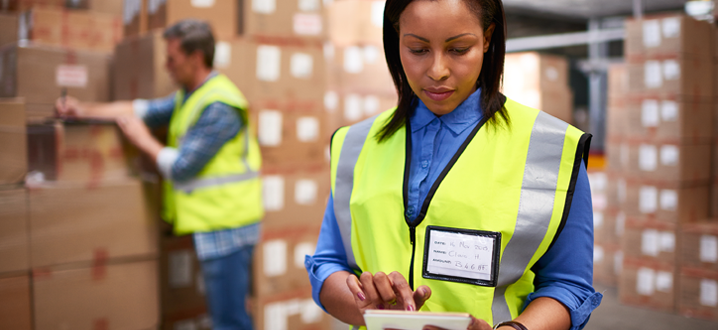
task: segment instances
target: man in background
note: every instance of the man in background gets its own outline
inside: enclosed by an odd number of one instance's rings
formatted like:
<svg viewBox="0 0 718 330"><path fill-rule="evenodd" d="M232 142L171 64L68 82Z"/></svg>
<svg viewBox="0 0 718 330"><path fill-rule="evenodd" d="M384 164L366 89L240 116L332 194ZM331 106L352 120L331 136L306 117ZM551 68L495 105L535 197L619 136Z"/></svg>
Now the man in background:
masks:
<svg viewBox="0 0 718 330"><path fill-rule="evenodd" d="M246 99L229 79L213 70L215 42L210 26L204 22L196 20L184 20L166 29L163 36L167 43L167 68L172 78L181 88L175 93L165 98L104 103L85 103L69 96L57 99L56 108L61 116L114 119L131 142L154 160L164 179L163 196L163 218L174 225L174 232L178 235L192 234L205 281L207 298L214 329L253 329L245 303L250 287L250 269L254 247L259 238L260 224L263 213L259 173L261 162L258 143L251 133ZM169 125L166 147L152 136L148 127L155 127Z"/></svg>

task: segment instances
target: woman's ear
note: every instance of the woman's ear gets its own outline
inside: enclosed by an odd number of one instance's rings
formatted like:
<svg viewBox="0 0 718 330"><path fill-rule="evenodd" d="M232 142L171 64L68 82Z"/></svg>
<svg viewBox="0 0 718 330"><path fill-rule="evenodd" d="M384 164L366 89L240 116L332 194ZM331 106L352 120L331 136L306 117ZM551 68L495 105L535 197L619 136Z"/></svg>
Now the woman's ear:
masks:
<svg viewBox="0 0 718 330"><path fill-rule="evenodd" d="M483 52L485 53L488 52L492 35L494 31L496 26L493 22L484 32L484 45L483 43L484 48Z"/></svg>

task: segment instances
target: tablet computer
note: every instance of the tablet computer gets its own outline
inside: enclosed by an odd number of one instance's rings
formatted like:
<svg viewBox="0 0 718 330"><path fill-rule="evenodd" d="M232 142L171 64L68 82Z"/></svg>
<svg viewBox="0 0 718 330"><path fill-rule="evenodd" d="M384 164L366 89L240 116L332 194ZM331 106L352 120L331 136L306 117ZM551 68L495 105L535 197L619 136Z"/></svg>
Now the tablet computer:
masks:
<svg viewBox="0 0 718 330"><path fill-rule="evenodd" d="M434 312L415 312L387 310L367 310L364 314L365 323L368 330L400 329L401 330L422 330L424 326L431 325L450 330L466 330L471 320L470 315L466 313Z"/></svg>

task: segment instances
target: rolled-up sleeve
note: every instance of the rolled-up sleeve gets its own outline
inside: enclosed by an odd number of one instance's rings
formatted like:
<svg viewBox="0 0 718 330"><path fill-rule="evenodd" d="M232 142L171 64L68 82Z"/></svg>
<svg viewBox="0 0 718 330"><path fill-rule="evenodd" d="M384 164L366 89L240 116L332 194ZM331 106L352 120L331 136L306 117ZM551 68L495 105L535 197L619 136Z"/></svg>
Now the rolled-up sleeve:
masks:
<svg viewBox="0 0 718 330"><path fill-rule="evenodd" d="M154 128L166 125L168 125L171 119L174 110L176 93L173 93L163 98L154 99L150 100L138 99L132 102L134 114L143 120L147 126Z"/></svg>
<svg viewBox="0 0 718 330"><path fill-rule="evenodd" d="M603 295L595 291L592 285L593 277L593 217L590 188L585 167L582 162L579 172L569 214L563 230L552 247L541 257L533 268L536 275L535 282L536 290L528 296L524 307L537 298L542 297L553 298L566 306L570 313L571 323L571 330L582 329L588 321L593 310L600 305Z"/></svg>
<svg viewBox="0 0 718 330"><path fill-rule="evenodd" d="M314 300L322 309L326 311L320 300L319 295L326 279L332 274L339 271L345 271L352 272L348 264L339 229L334 212L333 205L333 196L330 196L326 208L315 252L313 256L306 255L305 260L305 267L308 273L312 289L312 296Z"/></svg>

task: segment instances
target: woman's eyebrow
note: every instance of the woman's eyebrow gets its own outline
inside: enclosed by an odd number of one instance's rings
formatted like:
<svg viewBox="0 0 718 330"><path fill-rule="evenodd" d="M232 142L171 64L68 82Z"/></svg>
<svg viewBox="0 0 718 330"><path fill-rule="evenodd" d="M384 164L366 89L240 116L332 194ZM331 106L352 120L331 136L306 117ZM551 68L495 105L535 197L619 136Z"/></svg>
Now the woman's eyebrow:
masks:
<svg viewBox="0 0 718 330"><path fill-rule="evenodd" d="M476 36L475 34L471 33L464 33L449 38L445 40L445 42L449 42L453 40L457 39L461 37L469 35ZM431 42L428 39L418 36L414 34L404 34L404 37L410 36L418 39L427 43Z"/></svg>

